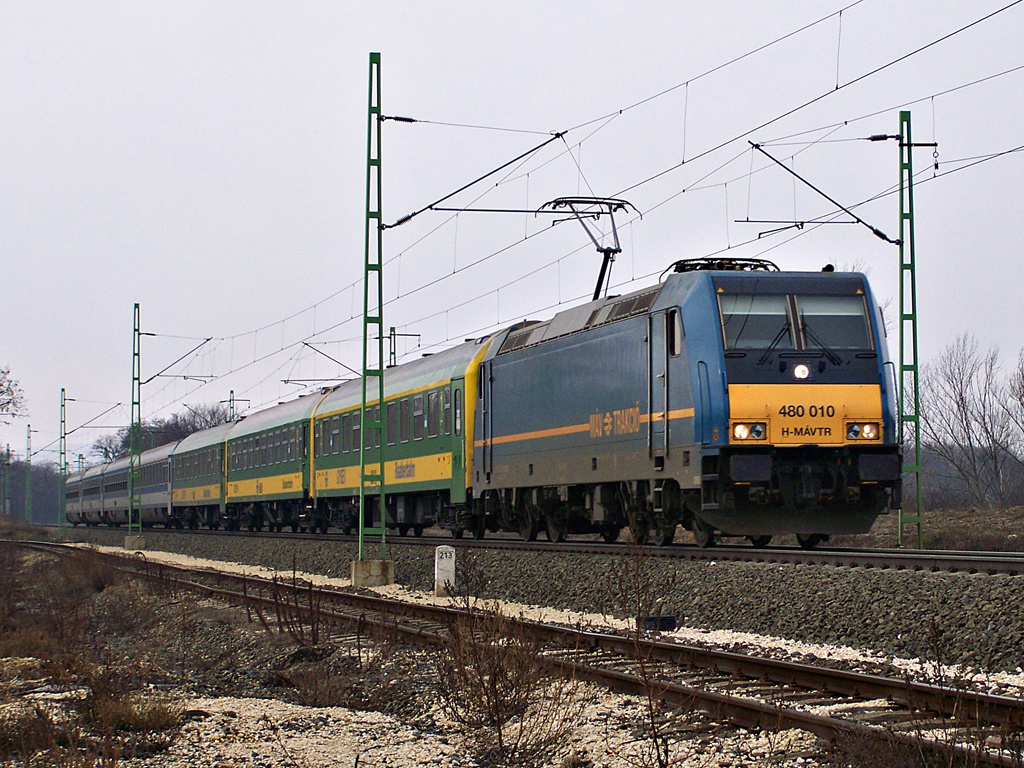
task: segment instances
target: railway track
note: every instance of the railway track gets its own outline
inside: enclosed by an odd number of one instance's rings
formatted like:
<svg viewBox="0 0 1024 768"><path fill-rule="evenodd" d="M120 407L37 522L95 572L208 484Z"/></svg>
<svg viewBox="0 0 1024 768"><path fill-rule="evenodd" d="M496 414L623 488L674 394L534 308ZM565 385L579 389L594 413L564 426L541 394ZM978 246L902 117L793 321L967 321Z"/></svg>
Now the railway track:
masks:
<svg viewBox="0 0 1024 768"><path fill-rule="evenodd" d="M644 546L645 555L659 558L702 561L728 561L779 564L829 565L843 567L939 572L1024 575L1024 553L971 551L854 549L846 548L805 550L797 547L770 547L760 548L738 545L727 545L706 549L691 545L674 544L666 547ZM557 543L539 541L527 542L515 537L491 537L480 540L468 539L454 540L449 536L404 537L393 535L388 538L389 546L432 547L446 545L468 549L551 552L604 555L622 555L630 544L580 540ZM338 533L318 534L255 532L242 531L154 529L156 533L180 536L264 537L293 541L314 540L354 542L357 536ZM82 531L111 529L77 529Z"/></svg>
<svg viewBox="0 0 1024 768"><path fill-rule="evenodd" d="M1024 699L994 694L660 641L647 633L609 634L550 624L514 620L518 629L539 635L545 641L544 659L553 671L641 697L653 692L673 708L696 708L743 727L769 729L801 728L833 742L855 740L899 745L918 754L936 753L972 765L1024 766ZM466 619L465 611L452 607L408 603L359 592L320 587L295 579L272 579L154 562L142 554L112 554L98 554L114 568L174 589L188 589L256 610L264 620L350 631L355 627L396 633L412 643L443 644L449 628ZM47 543L27 543L20 546L67 556L82 553L79 548Z"/></svg>

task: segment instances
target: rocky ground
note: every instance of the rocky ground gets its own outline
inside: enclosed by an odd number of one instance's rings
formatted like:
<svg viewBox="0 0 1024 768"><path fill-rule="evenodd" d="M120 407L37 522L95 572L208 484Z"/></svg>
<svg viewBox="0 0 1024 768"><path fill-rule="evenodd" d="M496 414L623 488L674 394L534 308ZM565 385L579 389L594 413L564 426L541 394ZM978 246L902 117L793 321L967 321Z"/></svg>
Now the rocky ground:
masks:
<svg viewBox="0 0 1024 768"><path fill-rule="evenodd" d="M47 556L15 554L0 546L0 581L4 596L0 626L0 765L254 768L287 765L297 768L438 765L453 768L513 765L576 768L656 765L644 701L580 684L566 684L557 690L537 685L525 714L505 729L503 749L498 749L488 728L462 722L438 670L447 657L367 636L357 645L343 638L306 646L239 609L187 595L155 592L120 578L88 557L83 564L57 563ZM799 732L749 732L697 715L679 714L658 721L663 754L678 766L848 765L812 736ZM503 656L516 644L509 637Z"/></svg>
<svg viewBox="0 0 1024 768"><path fill-rule="evenodd" d="M460 553L460 572L471 573L478 594L539 608L549 619L612 623L635 613L637 593L680 621L679 639L757 649L786 658L818 657L834 663L899 674L935 675L941 662L944 676L973 677L977 685L1019 696L1024 679L1024 619L1017 608L1024 597L1024 578L717 562L670 562L646 559L626 547L620 558L546 554ZM356 659L345 645L296 652L293 638L270 632L225 606L157 595L140 608L112 585L99 592L131 640L120 640L93 627L83 631L98 647L163 649L130 665L154 673L133 678L152 700L166 699L178 716L168 731L129 731L119 759L133 765L253 766L274 763L307 766L358 764L480 766L496 763L438 701L435 659L411 649ZM744 733L695 715L676 723L671 749L681 766L795 765L910 765L901 758L871 754L837 756L805 734ZM537 764L565 767L655 765L641 721L642 702L580 688L579 717L556 751ZM146 531L147 549L345 579L354 547L302 537L252 540ZM36 706L32 696L67 695L75 685L33 671L33 654L8 653L0 634L0 655L11 657L12 671L0 670L0 681L15 680L14 689L0 688L9 705ZM391 552L405 597L432 589L433 549L393 544ZM79 530L74 535L101 544L123 544L123 531ZM1020 510L1005 517L1004 537L1019 528ZM967 517L949 523L945 536L976 522ZM142 627L125 617L153 616L153 628ZM0 764L5 759L3 730L0 724ZM88 699L88 684L76 694ZM86 722L79 733L95 733ZM0 723L11 720L5 708Z"/></svg>
<svg viewBox="0 0 1024 768"><path fill-rule="evenodd" d="M622 589L638 567L663 613L676 616L680 625L706 630L727 630L784 638L795 641L849 646L878 654L963 665L979 672L1019 672L1024 663L1024 579L1017 577L839 568L830 566L647 559L638 565L637 555L624 545L622 558L559 554L476 551L461 557L473 563L481 596L584 613L622 617L636 613ZM307 537L262 539L192 536L153 530L146 533L147 546L201 558L220 559L288 571L292 569L339 578L346 577L355 552L353 544L318 541ZM397 582L413 590L428 591L433 589L433 549L391 542ZM123 531L77 530L79 538L112 545L123 544Z"/></svg>

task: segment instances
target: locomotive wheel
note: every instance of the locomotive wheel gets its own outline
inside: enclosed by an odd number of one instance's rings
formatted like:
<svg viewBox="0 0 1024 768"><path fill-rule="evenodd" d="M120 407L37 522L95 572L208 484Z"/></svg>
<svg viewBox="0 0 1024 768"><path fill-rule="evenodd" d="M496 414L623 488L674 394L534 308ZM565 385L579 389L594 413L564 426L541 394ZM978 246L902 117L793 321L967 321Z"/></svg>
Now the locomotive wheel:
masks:
<svg viewBox="0 0 1024 768"><path fill-rule="evenodd" d="M293 533L299 531L299 526L297 523L293 523L292 525L291 523L291 530Z"/></svg>
<svg viewBox="0 0 1024 768"><path fill-rule="evenodd" d="M408 533L411 527L407 524L399 524L397 528L398 532L400 536L405 537Z"/></svg>
<svg viewBox="0 0 1024 768"><path fill-rule="evenodd" d="M618 540L620 533L620 528L617 526L606 526L601 529L601 535L604 541L608 543L613 543Z"/></svg>
<svg viewBox="0 0 1024 768"><path fill-rule="evenodd" d="M567 534L564 523L549 516L546 519L546 534L549 541L557 543L563 542L567 539Z"/></svg>
<svg viewBox="0 0 1024 768"><path fill-rule="evenodd" d="M454 539L463 539L464 529L460 528L455 528L457 529L452 529L452 535Z"/></svg>
<svg viewBox="0 0 1024 768"><path fill-rule="evenodd" d="M424 525L414 525L413 529L413 533L414 537L421 537L424 531Z"/></svg>
<svg viewBox="0 0 1024 768"><path fill-rule="evenodd" d="M696 545L701 548L709 548L714 547L717 542L714 531L695 520L691 527L691 529Z"/></svg>
<svg viewBox="0 0 1024 768"><path fill-rule="evenodd" d="M799 545L802 549L809 550L814 549L819 544L829 538L825 535L821 534L797 534L796 537Z"/></svg>
<svg viewBox="0 0 1024 768"><path fill-rule="evenodd" d="M765 548L770 544L772 537L771 535L762 535L760 536L747 536L748 540L753 547L760 548Z"/></svg>

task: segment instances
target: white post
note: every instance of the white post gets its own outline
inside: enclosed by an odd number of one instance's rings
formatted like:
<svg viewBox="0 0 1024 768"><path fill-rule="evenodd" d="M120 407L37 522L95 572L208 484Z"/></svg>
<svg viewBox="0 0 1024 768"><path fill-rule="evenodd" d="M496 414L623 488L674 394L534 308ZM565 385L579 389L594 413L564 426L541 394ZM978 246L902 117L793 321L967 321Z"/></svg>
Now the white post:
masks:
<svg viewBox="0 0 1024 768"><path fill-rule="evenodd" d="M435 596L440 597L447 596L454 592L455 582L455 549L451 546L438 546L435 551Z"/></svg>

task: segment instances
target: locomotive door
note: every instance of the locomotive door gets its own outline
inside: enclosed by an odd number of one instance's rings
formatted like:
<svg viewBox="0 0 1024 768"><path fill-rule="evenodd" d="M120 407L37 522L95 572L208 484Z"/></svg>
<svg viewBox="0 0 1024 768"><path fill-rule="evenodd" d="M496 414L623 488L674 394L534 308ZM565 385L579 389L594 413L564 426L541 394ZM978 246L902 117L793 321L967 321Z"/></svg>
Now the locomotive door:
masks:
<svg viewBox="0 0 1024 768"><path fill-rule="evenodd" d="M702 444L710 444L712 440L712 423L710 386L708 364L704 361L698 361L698 396L699 410L697 414L699 420L694 434Z"/></svg>
<svg viewBox="0 0 1024 768"><path fill-rule="evenodd" d="M648 351L649 447L651 457L665 457L668 453L668 392L668 349L666 327L668 315L665 311L648 316Z"/></svg>

